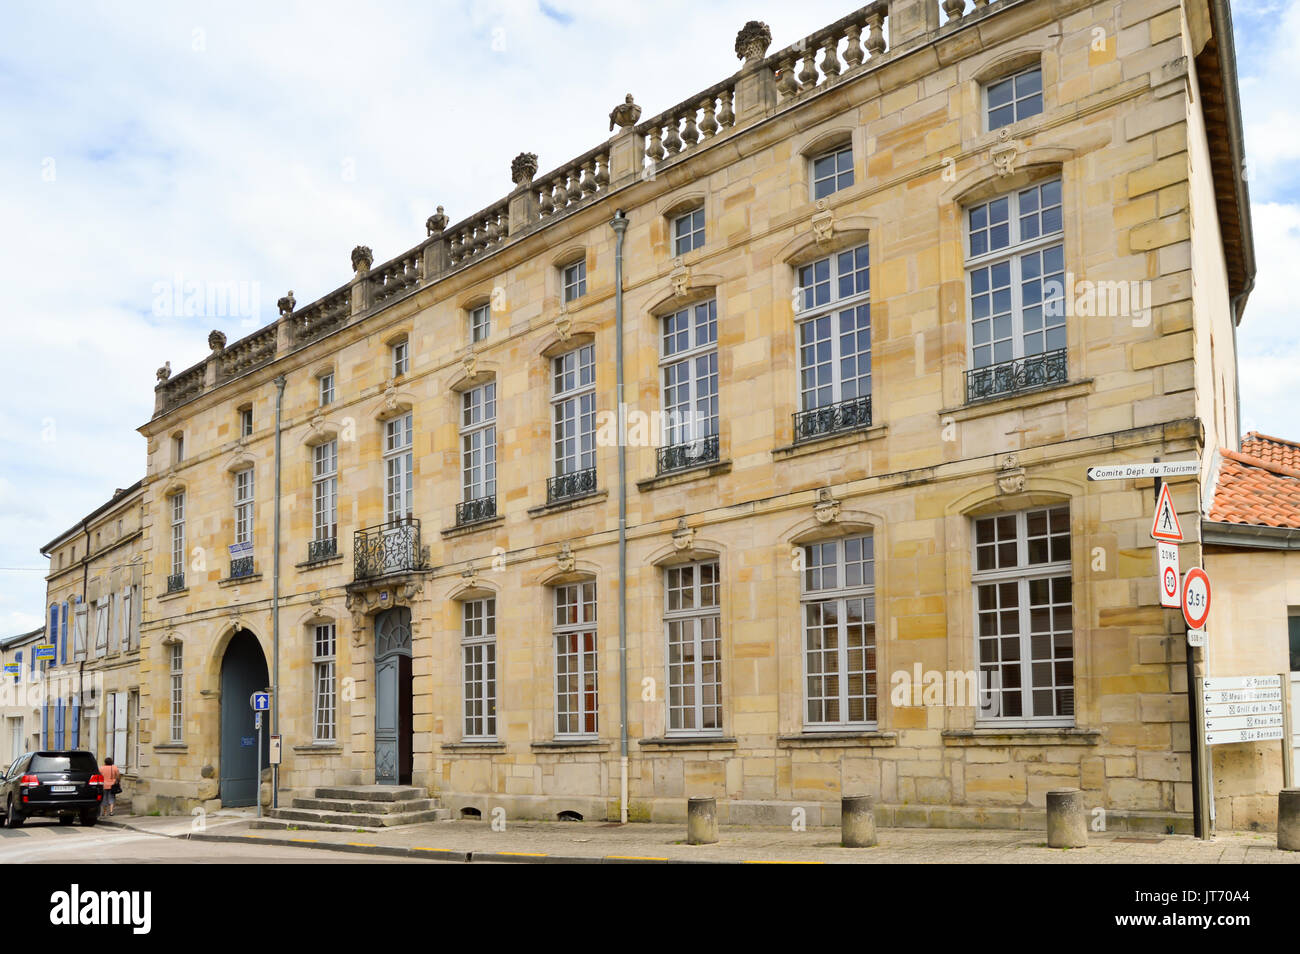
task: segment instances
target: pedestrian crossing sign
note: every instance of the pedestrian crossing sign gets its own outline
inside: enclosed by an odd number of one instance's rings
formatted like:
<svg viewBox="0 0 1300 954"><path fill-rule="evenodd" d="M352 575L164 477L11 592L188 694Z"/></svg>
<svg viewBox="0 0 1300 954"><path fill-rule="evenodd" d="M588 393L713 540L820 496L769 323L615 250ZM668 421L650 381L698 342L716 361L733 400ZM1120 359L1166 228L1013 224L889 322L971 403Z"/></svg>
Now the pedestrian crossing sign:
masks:
<svg viewBox="0 0 1300 954"><path fill-rule="evenodd" d="M1150 534L1153 539L1168 542L1180 542L1184 539L1168 484L1163 484L1160 496L1158 501Z"/></svg>

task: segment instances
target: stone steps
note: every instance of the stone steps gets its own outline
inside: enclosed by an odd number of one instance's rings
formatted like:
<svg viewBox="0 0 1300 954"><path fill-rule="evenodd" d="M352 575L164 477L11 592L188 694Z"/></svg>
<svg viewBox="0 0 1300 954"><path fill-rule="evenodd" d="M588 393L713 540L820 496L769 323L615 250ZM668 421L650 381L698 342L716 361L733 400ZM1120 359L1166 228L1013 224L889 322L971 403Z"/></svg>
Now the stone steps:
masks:
<svg viewBox="0 0 1300 954"><path fill-rule="evenodd" d="M336 824L352 828L361 827L383 828L438 821L450 818L450 810L441 808L417 811L363 813L350 811L338 812L297 808L271 809L270 816L275 819L297 822Z"/></svg>
<svg viewBox="0 0 1300 954"><path fill-rule="evenodd" d="M367 814L385 814L426 811L441 808L440 800L431 798L422 798L388 802L375 800L308 797L295 797L290 807L297 809L306 809L333 812L347 812Z"/></svg>
<svg viewBox="0 0 1300 954"><path fill-rule="evenodd" d="M452 820L451 810L442 807L439 798L430 798L426 790L415 786L372 785L317 787L311 797L295 797L290 807L272 809L267 817L254 822L251 827L260 828L336 831L377 831L405 825Z"/></svg>

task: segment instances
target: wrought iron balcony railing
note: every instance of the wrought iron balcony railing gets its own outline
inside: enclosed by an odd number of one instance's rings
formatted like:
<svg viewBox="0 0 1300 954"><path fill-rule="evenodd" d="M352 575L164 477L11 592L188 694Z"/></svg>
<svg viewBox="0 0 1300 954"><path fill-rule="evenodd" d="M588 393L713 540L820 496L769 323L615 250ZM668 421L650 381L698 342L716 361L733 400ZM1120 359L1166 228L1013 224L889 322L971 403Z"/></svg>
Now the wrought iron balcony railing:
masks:
<svg viewBox="0 0 1300 954"><path fill-rule="evenodd" d="M167 592L172 593L185 589L185 574L182 572L175 574L169 575L167 579Z"/></svg>
<svg viewBox="0 0 1300 954"><path fill-rule="evenodd" d="M420 520L413 518L404 518L373 527L354 531L354 578L361 579L382 576L387 574L424 568L420 540Z"/></svg>
<svg viewBox="0 0 1300 954"><path fill-rule="evenodd" d="M232 558L230 565L230 571L229 578L234 579L250 576L254 574L254 558L251 556Z"/></svg>
<svg viewBox="0 0 1300 954"><path fill-rule="evenodd" d="M690 441L657 448L657 471L659 475L719 461L719 437L715 434Z"/></svg>
<svg viewBox="0 0 1300 954"><path fill-rule="evenodd" d="M596 471L595 467L558 476L547 479L547 502L552 503L584 496L594 492L596 488Z"/></svg>
<svg viewBox="0 0 1300 954"><path fill-rule="evenodd" d="M869 427L872 421L871 395L861 397L794 413L794 442L798 443L835 433Z"/></svg>
<svg viewBox="0 0 1300 954"><path fill-rule="evenodd" d="M334 536L327 538L309 541L308 546L308 562L317 562L332 558L337 555L337 540Z"/></svg>
<svg viewBox="0 0 1300 954"><path fill-rule="evenodd" d="M966 371L966 400L968 404L1067 381L1066 348L1056 350Z"/></svg>
<svg viewBox="0 0 1300 954"><path fill-rule="evenodd" d="M456 507L456 525L461 526L488 519L496 516L496 495L491 495L459 503Z"/></svg>

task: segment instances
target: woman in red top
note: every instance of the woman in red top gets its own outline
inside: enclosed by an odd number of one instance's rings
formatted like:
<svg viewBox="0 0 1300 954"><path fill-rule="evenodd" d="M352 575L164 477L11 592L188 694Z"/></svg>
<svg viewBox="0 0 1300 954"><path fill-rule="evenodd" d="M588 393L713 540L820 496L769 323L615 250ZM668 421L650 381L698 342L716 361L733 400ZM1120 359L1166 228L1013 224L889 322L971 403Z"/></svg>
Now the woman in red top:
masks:
<svg viewBox="0 0 1300 954"><path fill-rule="evenodd" d="M116 766L112 757L107 757L101 773L104 780L104 788L103 801L101 805L101 815L107 808L107 814L111 816L114 814L115 802L115 793L114 789L118 786L121 776L120 770Z"/></svg>

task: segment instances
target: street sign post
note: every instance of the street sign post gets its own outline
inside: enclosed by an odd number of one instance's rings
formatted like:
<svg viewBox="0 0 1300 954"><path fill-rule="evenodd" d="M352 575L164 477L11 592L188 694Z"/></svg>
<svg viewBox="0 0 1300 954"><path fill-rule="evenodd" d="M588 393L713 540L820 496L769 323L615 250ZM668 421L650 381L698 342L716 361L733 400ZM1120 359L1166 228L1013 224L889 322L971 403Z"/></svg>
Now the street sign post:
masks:
<svg viewBox="0 0 1300 954"><path fill-rule="evenodd" d="M1178 609L1181 605L1179 555L1177 544L1157 541L1158 578L1162 607Z"/></svg>
<svg viewBox="0 0 1300 954"><path fill-rule="evenodd" d="M1157 462L1088 467L1086 475L1088 480L1142 479L1197 475L1200 471L1200 462L1196 460L1175 462Z"/></svg>
<svg viewBox="0 0 1300 954"><path fill-rule="evenodd" d="M1168 484L1162 484L1160 494L1158 498L1150 536L1156 540L1174 543L1182 542L1183 536Z"/></svg>
<svg viewBox="0 0 1300 954"><path fill-rule="evenodd" d="M1202 629L1208 618L1211 599L1211 588L1208 576L1201 567L1193 567L1188 571L1184 581L1182 605L1183 614L1188 627L1194 630Z"/></svg>
<svg viewBox="0 0 1300 954"><path fill-rule="evenodd" d="M263 720L262 713L270 710L270 693L263 691L254 691L250 697L250 708L254 711L257 734L257 772L255 785L257 812L257 817L261 817L262 813L261 794L261 774L262 736Z"/></svg>

